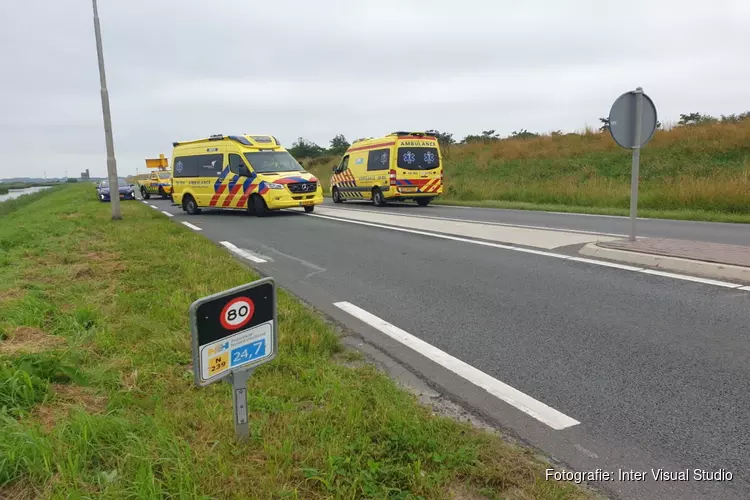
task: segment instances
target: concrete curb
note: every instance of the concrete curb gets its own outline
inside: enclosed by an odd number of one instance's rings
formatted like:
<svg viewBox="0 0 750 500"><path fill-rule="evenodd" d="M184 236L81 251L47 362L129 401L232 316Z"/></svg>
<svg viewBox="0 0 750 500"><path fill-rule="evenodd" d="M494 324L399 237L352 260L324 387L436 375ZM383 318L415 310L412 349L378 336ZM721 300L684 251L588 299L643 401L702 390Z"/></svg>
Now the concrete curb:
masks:
<svg viewBox="0 0 750 500"><path fill-rule="evenodd" d="M695 260L676 257L606 248L599 246L595 243L589 243L579 250L579 254L605 259L631 263L665 270L676 271L708 277L741 280L750 283L750 267L746 267Z"/></svg>

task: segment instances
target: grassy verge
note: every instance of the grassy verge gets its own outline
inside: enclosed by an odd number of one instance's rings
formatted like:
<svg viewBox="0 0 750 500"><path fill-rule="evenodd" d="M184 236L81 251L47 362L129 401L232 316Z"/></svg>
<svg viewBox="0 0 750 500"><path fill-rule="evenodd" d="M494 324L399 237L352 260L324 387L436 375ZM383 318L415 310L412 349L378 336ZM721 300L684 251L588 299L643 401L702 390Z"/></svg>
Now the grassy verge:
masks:
<svg viewBox="0 0 750 500"><path fill-rule="evenodd" d="M628 212L630 187L631 153L617 146L607 133L589 133L549 135L523 139L507 139L443 147L445 186L441 202L460 205L623 215ZM720 123L676 128L657 132L641 153L639 208L646 217L735 222L750 222L750 118L736 123ZM332 165L339 161L336 157L303 160L304 165L319 177L327 188Z"/></svg>
<svg viewBox="0 0 750 500"><path fill-rule="evenodd" d="M333 498L585 498L588 494L570 484L544 482L543 467L532 455L497 438L448 419L434 416L384 375L368 365L343 363L358 356L343 351L338 339L325 322L282 291L279 298L280 354L275 361L258 369L248 385L251 439L244 445L234 444L229 387L224 383L197 390L193 384L187 310L192 300L258 278L216 246L140 203L122 203L124 221L110 222L108 205L96 203L87 186L70 186L32 198L0 220L0 454L0 498Z"/></svg>

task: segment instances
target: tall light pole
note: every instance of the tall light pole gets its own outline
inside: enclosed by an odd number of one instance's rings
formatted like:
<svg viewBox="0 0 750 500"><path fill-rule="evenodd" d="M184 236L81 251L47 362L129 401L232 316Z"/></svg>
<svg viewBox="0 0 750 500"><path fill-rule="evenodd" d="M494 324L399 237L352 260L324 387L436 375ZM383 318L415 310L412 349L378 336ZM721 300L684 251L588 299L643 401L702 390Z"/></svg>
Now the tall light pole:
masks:
<svg viewBox="0 0 750 500"><path fill-rule="evenodd" d="M97 0L92 0L93 4L94 19L94 23L101 89L101 95L105 136L106 144L108 177L110 189L110 198L113 220L118 220L122 219L120 207L117 167L114 150L109 99L106 82L102 44L99 18L98 13Z"/></svg>

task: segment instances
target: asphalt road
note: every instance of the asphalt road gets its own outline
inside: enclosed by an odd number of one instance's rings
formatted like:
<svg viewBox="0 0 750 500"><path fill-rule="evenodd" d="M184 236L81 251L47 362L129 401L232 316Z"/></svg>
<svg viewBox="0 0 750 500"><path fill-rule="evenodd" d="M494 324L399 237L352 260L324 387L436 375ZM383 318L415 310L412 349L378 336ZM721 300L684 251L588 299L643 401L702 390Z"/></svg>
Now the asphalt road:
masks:
<svg viewBox="0 0 750 500"><path fill-rule="evenodd" d="M241 213L214 212L188 217L164 200L149 202L172 214L176 224L187 220L214 242L228 241L266 262L250 264L279 283L414 370L445 393L577 471L647 470L644 481L607 481L591 483L611 496L626 498L750 498L750 293L498 248L288 211L257 219ZM333 305L345 300L581 423L557 431L435 363ZM457 219L613 233L627 230L627 220L486 209L387 207L384 212ZM641 221L644 234L677 238L681 235L731 243L747 242L747 228L738 225L663 221ZM733 481L654 481L650 469L676 471L697 469L732 472ZM350 206L343 209L374 211L372 205Z"/></svg>

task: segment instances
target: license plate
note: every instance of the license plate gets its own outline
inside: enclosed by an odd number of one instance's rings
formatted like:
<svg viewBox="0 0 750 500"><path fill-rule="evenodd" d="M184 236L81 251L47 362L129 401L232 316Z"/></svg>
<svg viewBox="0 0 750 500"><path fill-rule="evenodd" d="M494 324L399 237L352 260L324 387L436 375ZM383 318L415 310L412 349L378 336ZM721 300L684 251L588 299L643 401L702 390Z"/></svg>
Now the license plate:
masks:
<svg viewBox="0 0 750 500"><path fill-rule="evenodd" d="M417 191L417 187L403 187L399 189L401 190L399 191L408 193L412 192L416 192Z"/></svg>
<svg viewBox="0 0 750 500"><path fill-rule="evenodd" d="M310 206L314 205L314 202L312 201L305 201L300 203L301 206Z"/></svg>

